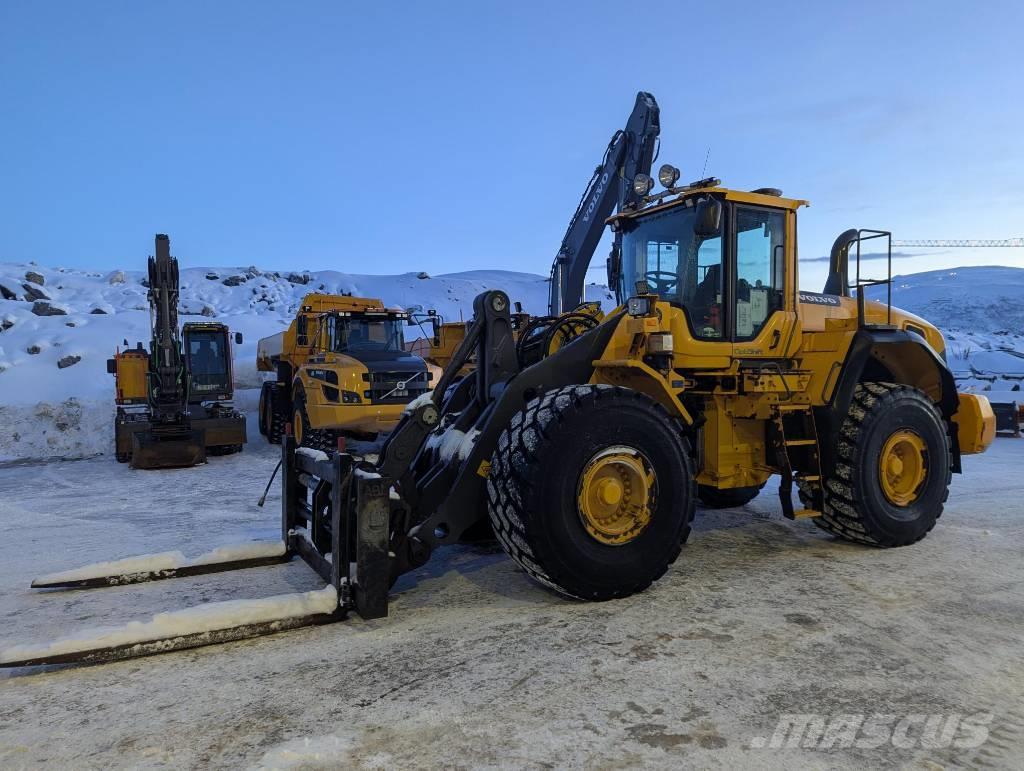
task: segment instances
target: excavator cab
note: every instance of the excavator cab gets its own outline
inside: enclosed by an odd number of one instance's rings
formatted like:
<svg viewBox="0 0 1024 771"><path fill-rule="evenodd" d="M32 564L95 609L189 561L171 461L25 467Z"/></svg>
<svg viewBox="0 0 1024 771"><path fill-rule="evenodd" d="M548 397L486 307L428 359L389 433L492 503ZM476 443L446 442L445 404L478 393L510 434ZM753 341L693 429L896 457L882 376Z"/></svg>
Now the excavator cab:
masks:
<svg viewBox="0 0 1024 771"><path fill-rule="evenodd" d="M205 400L230 398L233 393L229 336L227 327L222 324L203 324L187 323L184 328L184 346L187 364L192 377L190 400Z"/></svg>

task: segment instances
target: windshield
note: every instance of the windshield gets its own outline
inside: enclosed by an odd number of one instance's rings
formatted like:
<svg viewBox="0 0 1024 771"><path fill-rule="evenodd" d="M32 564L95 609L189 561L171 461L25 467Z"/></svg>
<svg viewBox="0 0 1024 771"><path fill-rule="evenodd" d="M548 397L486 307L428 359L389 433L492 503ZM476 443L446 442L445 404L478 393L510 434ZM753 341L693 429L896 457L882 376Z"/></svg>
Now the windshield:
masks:
<svg viewBox="0 0 1024 771"><path fill-rule="evenodd" d="M227 369L226 338L224 333L219 331L193 332L189 331L188 336L187 354L194 390L207 391L227 387Z"/></svg>
<svg viewBox="0 0 1024 771"><path fill-rule="evenodd" d="M695 209L679 207L635 221L623 236L621 246L622 274L619 292L621 301L637 292L637 284L642 283L663 300L679 305L686 309L694 335L707 339L721 338L723 334L722 291L722 240L720 235L704 238L694 234Z"/></svg>
<svg viewBox="0 0 1024 771"><path fill-rule="evenodd" d="M333 351L342 353L360 351L404 351L404 339L402 323L396 319L366 319L338 317L331 346Z"/></svg>

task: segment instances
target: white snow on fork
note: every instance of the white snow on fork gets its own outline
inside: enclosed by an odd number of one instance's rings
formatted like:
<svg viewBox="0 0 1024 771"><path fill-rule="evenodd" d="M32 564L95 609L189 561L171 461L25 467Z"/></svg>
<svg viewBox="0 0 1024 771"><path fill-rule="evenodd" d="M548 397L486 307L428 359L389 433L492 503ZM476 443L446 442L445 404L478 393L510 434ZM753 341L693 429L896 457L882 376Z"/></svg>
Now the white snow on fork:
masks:
<svg viewBox="0 0 1024 771"><path fill-rule="evenodd" d="M77 581L110 576L152 573L168 570L242 560L283 556L285 552L284 542L279 541L257 541L220 547L191 559L186 558L180 551L173 551L135 556L118 560L96 563L73 569L40 576L32 584L44 584Z"/></svg>
<svg viewBox="0 0 1024 771"><path fill-rule="evenodd" d="M90 651L95 649L137 644L253 624L280 621L296 617L333 613L338 607L337 591L329 586L319 590L246 600L233 600L209 603L177 611L156 613L149 621L133 621L119 627L84 629L74 635L43 645L18 645L0 651L0 664L44 657Z"/></svg>

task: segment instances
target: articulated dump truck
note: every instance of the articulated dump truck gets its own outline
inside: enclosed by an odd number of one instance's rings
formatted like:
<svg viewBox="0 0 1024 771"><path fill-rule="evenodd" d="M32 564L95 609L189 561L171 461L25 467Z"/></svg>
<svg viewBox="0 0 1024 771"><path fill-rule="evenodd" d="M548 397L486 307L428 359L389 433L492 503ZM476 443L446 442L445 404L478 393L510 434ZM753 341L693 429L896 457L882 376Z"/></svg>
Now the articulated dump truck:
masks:
<svg viewBox="0 0 1024 771"><path fill-rule="evenodd" d="M651 195L649 178L637 178L638 200L607 219L615 240L608 268L618 307L574 338L525 362L518 352L508 295L488 290L474 300L474 317L435 388L410 402L373 463L346 451L326 453L297 446L293 435L283 439L281 539L261 550L198 558L162 571L118 570L117 563L37 579L37 587L104 585L255 566L300 556L327 584L321 591L257 601L245 615L232 602L204 606L198 620L186 610L171 627L154 619L125 635L13 648L0 656L2 666L124 658L340 620L353 610L364 618L384 617L396 578L425 564L437 549L457 542L475 526L487 522L504 550L532 579L566 596L589 601L614 600L645 590L671 567L689 537L698 496L710 505L736 506L752 499L773 476L778 478L779 509L784 517L863 547L907 547L925 537L940 519L953 474L962 472L962 456L985 451L994 437L995 418L984 396L957 393L940 332L926 321L890 306L891 276L875 283L859 279L861 244L889 244L886 231L850 230L836 239L828 283L821 294L798 289L797 210L806 203L766 187L752 192L724 188L716 178L677 186L678 172L668 169L664 190ZM850 254L855 248L858 278L850 282Z"/></svg>
<svg viewBox="0 0 1024 771"><path fill-rule="evenodd" d="M302 300L296 316L285 331L258 341L257 366L260 371L276 373L275 380L264 383L260 395L259 430L272 443L279 443L289 423L298 444L315 448L334 448L339 437L372 437L391 430L398 422L407 403L428 391L431 376L423 359L405 351L403 327L410 317L404 311L385 308L380 300L339 295L309 294Z"/></svg>

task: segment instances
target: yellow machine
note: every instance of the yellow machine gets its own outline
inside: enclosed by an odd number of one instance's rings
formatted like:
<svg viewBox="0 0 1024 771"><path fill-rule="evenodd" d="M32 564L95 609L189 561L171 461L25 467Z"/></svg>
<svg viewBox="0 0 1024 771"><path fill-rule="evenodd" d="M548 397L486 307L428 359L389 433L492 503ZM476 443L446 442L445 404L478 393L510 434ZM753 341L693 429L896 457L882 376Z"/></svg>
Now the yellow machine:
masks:
<svg viewBox="0 0 1024 771"><path fill-rule="evenodd" d="M609 220L616 235L608 273L620 306L591 328L531 362L521 360L507 294L491 289L474 299L474 318L433 391L410 404L372 463L352 453L303 453L289 435L282 446L282 541L266 554L161 572L104 575L83 580L74 574L34 582L37 587L105 585L256 566L299 556L328 584L324 591L294 596L298 610L246 624L118 646L100 641L71 653L32 650L0 659L0 667L106 660L202 645L343 619L351 610L368 619L386 615L395 579L424 565L437 548L458 542L486 522L508 555L534 580L572 598L609 601L642 591L668 571L690 534L698 494L713 505L739 505L752 498L771 475L778 475L781 511L790 520L808 519L837 537L868 546L901 548L930 533L942 513L952 475L961 471L961 455L985 451L994 438L995 418L984 396L957 393L940 332L928 322L864 295L891 286L891 276L876 282L848 278L849 252L870 239L889 240L885 231L846 231L833 246L830 278L821 294L798 290L796 212L805 203L768 189L749 192L725 189L713 178L676 188L678 172L670 168L668 189L651 197L647 179L635 180L644 194ZM309 303L302 309L321 332L336 313L320 313ZM320 369L338 364L311 341L307 355L321 358ZM311 382L297 373L288 382L307 390ZM793 506L794 482L804 507ZM471 361L474 375L461 376Z"/></svg>
<svg viewBox="0 0 1024 771"><path fill-rule="evenodd" d="M409 320L404 311L385 308L380 300L339 295L309 294L303 299L295 319L285 331L258 341L257 366L260 371L276 372L276 380L262 384L259 423L261 433L272 443L280 442L286 424L291 423L297 442L313 447L334 447L339 436L369 437L393 429L408 402L428 390L431 377L423 360L406 352L402 325Z"/></svg>

